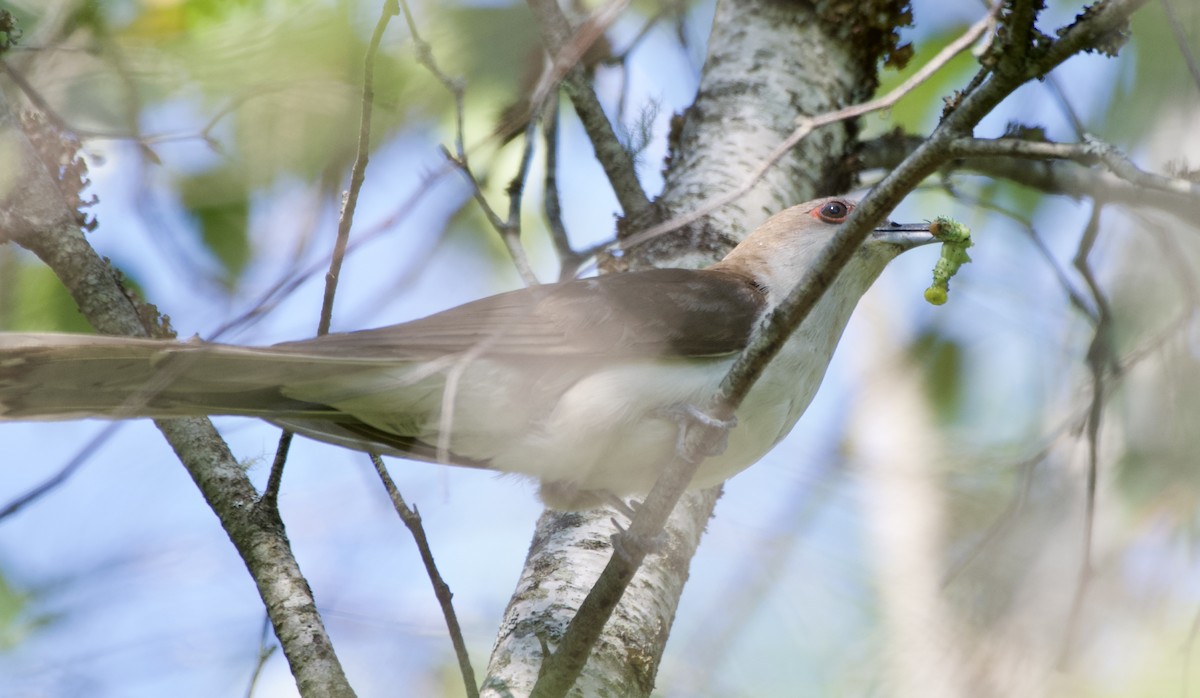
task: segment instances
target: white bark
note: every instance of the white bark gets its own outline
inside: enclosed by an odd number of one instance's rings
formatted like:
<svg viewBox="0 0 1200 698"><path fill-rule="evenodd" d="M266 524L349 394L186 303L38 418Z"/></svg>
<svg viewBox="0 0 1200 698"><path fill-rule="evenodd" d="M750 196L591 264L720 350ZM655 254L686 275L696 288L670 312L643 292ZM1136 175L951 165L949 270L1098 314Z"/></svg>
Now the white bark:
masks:
<svg viewBox="0 0 1200 698"><path fill-rule="evenodd" d="M667 212L687 211L741 183L794 128L796 116L833 110L862 96L864 82L855 61L840 50L805 3L781 3L764 0L730 0L718 4L697 101L687 114L660 203ZM611 554L612 513L602 510L577 514L544 513L539 521L522 576L508 608L489 663L483 696L526 696L536 679L543 654L542 639L551 650ZM668 524L669 555L649 557L620 602L571 696L649 696L692 558L719 493L718 489L686 494ZM845 153L847 126L839 125L817 132L782 161L744 199L713 214L704 224L683 235L669 235L635 250L635 265L695 267L710 265L772 213L821 193L845 189L838 176Z"/></svg>
<svg viewBox="0 0 1200 698"><path fill-rule="evenodd" d="M796 126L796 118L835 110L864 96L861 85L869 80L855 69L855 62L822 29L820 23L808 9L788 3L751 2L718 2L701 86L676 142L672 142L673 161L660 202L672 215L697 209L710 198L738 188ZM667 235L640 248L639 263L649 266L701 267L722 256L767 217L787 207L818 196L844 193L850 181L838 166L844 158L849 137L845 123L820 129L790 152L741 199L711 214L705 222L691 227L686 234Z"/></svg>

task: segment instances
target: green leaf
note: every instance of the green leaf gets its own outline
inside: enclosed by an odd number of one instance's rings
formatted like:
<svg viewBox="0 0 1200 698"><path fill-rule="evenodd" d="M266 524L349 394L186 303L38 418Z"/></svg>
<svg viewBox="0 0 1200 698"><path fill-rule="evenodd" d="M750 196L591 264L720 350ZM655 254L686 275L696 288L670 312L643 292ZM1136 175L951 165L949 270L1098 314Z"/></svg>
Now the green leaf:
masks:
<svg viewBox="0 0 1200 698"><path fill-rule="evenodd" d="M0 330L11 331L45 331L89 333L93 331L91 327L79 312L76 303L55 275L47 267L36 261L27 262L12 256L6 259L0 254Z"/></svg>
<svg viewBox="0 0 1200 698"><path fill-rule="evenodd" d="M219 170L185 178L178 184L183 205L197 226L201 241L220 263L225 273L223 281L229 288L236 284L250 258L251 248L248 235L250 206L249 193L241 177L230 171Z"/></svg>

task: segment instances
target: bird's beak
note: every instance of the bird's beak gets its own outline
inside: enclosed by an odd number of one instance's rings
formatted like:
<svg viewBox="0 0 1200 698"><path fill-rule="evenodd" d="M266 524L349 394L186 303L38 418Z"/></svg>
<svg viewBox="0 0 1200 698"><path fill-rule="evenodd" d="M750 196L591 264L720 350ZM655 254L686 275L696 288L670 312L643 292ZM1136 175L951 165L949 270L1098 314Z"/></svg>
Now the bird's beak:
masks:
<svg viewBox="0 0 1200 698"><path fill-rule="evenodd" d="M875 229L872 239L898 246L902 251L938 241L936 237L931 233L929 223L901 224L890 221L885 225Z"/></svg>

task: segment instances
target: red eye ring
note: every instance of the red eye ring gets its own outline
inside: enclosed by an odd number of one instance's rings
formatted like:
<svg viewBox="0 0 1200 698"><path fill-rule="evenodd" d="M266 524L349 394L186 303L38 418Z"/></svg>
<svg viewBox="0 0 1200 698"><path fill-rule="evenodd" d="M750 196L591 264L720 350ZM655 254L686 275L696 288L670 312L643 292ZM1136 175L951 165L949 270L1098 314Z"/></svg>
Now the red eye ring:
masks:
<svg viewBox="0 0 1200 698"><path fill-rule="evenodd" d="M844 222L854 208L853 204L843 200L835 199L826 202L810 211L812 216L827 223L837 224Z"/></svg>

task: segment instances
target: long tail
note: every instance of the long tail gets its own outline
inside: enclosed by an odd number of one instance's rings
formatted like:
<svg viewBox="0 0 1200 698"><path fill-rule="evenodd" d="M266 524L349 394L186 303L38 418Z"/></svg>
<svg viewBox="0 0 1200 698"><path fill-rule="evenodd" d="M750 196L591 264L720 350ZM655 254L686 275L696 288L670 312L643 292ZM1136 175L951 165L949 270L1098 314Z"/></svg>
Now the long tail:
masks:
<svg viewBox="0 0 1200 698"><path fill-rule="evenodd" d="M161 417L212 414L260 416L317 416L332 411L326 406L289 397L283 393L286 381L300 375L315 380L355 368L338 358L306 355L226 345L84 335L4 333L0 335L0 420L24 419Z"/></svg>

